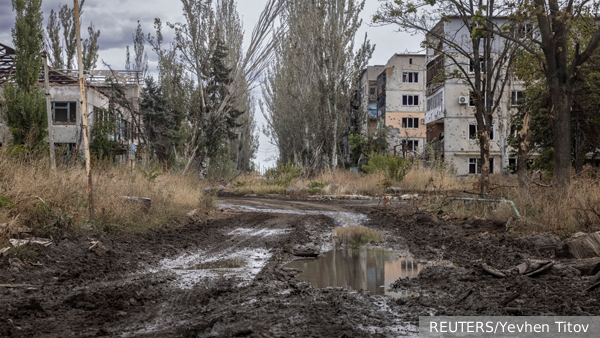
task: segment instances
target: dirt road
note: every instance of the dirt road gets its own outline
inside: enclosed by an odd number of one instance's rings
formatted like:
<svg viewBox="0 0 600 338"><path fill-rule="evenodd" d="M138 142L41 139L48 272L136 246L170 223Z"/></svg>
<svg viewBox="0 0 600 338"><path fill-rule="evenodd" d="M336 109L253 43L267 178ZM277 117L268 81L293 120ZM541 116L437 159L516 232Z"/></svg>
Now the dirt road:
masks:
<svg viewBox="0 0 600 338"><path fill-rule="evenodd" d="M399 336L417 336L417 320L420 315L471 315L556 314L556 315L600 315L598 291L583 293L586 281L569 269L553 269L551 272L536 278L516 276L499 280L486 274L479 267L483 260L504 269L534 255L517 247L514 241L502 235L501 227L488 222L476 222L462 227L419 212L407 213L402 205L384 209L377 202L343 201L314 202L249 197L249 198L219 198L219 209L181 226L170 226L141 236L113 236L90 232L79 237L58 239L55 245L37 248L41 265L20 264L0 256L0 284L11 284L0 288L0 337L88 337L88 336L123 336L123 337L399 337ZM340 226L362 225L382 232L384 239L368 246L394 250L398 255L413 257L424 268L418 278L395 281L395 291L407 292L396 297L380 296L371 291L372 288L353 289L339 287L316 288L296 278L300 271L286 268L284 265L298 258L291 253L309 248L323 254L333 248L331 230ZM101 255L88 250L90 240L100 240L108 251ZM367 266L367 269L351 273L368 275L370 266L385 266L385 272L393 270L386 262ZM323 276L337 272L337 267L323 269ZM451 262L440 266L436 262Z"/></svg>

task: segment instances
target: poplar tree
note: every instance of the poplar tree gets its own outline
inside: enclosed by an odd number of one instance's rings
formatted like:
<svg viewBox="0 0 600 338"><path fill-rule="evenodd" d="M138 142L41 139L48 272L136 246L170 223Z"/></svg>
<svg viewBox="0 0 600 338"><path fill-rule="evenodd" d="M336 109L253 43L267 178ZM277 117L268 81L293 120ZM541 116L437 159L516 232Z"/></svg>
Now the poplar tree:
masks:
<svg viewBox="0 0 600 338"><path fill-rule="evenodd" d="M13 139L13 144L26 146L30 150L42 145L47 134L47 125L46 106L44 92L38 85L42 67L43 33L42 23L41 0L12 0L12 6L16 14L15 27L11 30L16 53L16 57L14 62L15 70L14 82L8 82L5 86L4 92L5 120L7 125L10 129Z"/></svg>

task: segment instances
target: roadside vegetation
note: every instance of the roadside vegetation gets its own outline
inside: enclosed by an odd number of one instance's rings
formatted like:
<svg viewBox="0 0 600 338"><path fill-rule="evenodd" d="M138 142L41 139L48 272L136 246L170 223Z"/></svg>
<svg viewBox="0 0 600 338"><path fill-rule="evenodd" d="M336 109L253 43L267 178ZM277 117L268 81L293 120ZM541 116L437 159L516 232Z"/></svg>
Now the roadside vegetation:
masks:
<svg viewBox="0 0 600 338"><path fill-rule="evenodd" d="M49 161L45 157L10 153L0 149L0 224L6 224L0 230L0 243L7 241L15 233L31 230L31 234L37 237L56 238L68 234L78 233L83 228L109 233L138 233L183 219L190 211L200 208L208 208L212 206L212 197L203 190L205 183L193 175L186 175L138 165L133 169L129 167L111 163L98 161L94 164L93 181L96 218L92 224L89 220L86 171L82 162L71 166L58 166L55 172L50 169ZM124 197L150 198L151 203L150 207L142 201Z"/></svg>
<svg viewBox="0 0 600 338"><path fill-rule="evenodd" d="M521 234L551 232L566 237L581 231L600 230L600 204L599 173L591 168L584 168L581 175L575 175L572 183L567 191L558 196L549 184L553 178L541 171L532 172L528 193L524 193L519 189L517 175L508 173L492 174L490 180L491 192L484 196L479 195L479 178L475 175L457 176L453 167L441 161L427 161L417 158L407 159L379 154L372 157L359 173L346 169L336 169L309 176L302 169L291 164L280 164L263 175L252 173L237 176L227 188L231 192L261 196L276 194L281 197L302 198L367 198L380 199L382 207L405 208L411 212L428 210L450 220L486 219L506 224L511 217L509 228ZM511 204L502 200L512 201L521 217L517 216ZM491 199L497 202L479 201L475 199ZM474 200L457 200L453 198L471 198ZM396 199L406 201L400 204L395 203Z"/></svg>

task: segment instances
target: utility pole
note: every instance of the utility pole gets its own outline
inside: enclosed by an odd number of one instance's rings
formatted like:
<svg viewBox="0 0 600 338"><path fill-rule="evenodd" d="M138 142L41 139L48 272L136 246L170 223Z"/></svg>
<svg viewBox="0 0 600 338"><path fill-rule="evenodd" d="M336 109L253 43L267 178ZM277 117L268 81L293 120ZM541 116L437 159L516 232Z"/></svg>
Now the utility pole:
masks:
<svg viewBox="0 0 600 338"><path fill-rule="evenodd" d="M49 74L47 60L47 51L43 51L44 67L44 72L45 92L47 113L48 127L48 137L50 153L51 168L53 171L56 170L55 152L53 137L53 123L50 97L49 84Z"/></svg>
<svg viewBox="0 0 600 338"><path fill-rule="evenodd" d="M82 120L83 122L82 131L84 138L86 162L86 168L88 179L88 199L89 205L90 219L92 222L95 218L93 199L92 179L91 166L91 161L89 147L88 122L85 92L85 80L83 71L82 56L82 50L80 29L78 0L74 0L74 15L76 31L76 38L78 62L78 74L80 90L81 94L80 101Z"/></svg>

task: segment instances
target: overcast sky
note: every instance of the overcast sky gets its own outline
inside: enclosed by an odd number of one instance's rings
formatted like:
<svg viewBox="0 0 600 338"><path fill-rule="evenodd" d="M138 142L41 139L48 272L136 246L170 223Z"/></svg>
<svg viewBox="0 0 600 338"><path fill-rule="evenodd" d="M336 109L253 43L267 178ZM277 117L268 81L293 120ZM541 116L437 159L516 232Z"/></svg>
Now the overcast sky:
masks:
<svg viewBox="0 0 600 338"><path fill-rule="evenodd" d="M145 33L154 32L153 27L154 18L159 17L163 22L177 22L183 20L181 3L177 0L87 0L83 6L82 27L88 27L91 21L101 32L99 39L99 58L109 64L114 69L124 69L125 59L125 49L127 45L132 45L132 36L139 20ZM379 0L366 0L365 8L362 14L363 25L357 36L357 45L363 42L365 31L376 48L370 64L385 64L394 53L419 52L422 36L412 36L408 34L395 32L396 28L392 26L380 27L369 27L368 25L379 4ZM238 11L242 17L247 39L258 18L266 0L238 0ZM10 0L0 0L0 43L12 46L11 29L14 25L14 14ZM260 146L256 161L264 165L272 165L273 161L267 161L277 155L277 150L261 132L260 134ZM45 28L51 9L57 10L61 4L68 4L71 8L74 1L56 0L43 0L44 26ZM150 63L150 72L155 71L156 63L156 57L147 47ZM260 128L264 123L264 118L258 109L257 114L257 120ZM163 32L167 41L171 36L167 27ZM87 38L87 29L82 29L82 39ZM100 60L96 68L103 68Z"/></svg>

